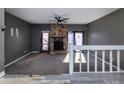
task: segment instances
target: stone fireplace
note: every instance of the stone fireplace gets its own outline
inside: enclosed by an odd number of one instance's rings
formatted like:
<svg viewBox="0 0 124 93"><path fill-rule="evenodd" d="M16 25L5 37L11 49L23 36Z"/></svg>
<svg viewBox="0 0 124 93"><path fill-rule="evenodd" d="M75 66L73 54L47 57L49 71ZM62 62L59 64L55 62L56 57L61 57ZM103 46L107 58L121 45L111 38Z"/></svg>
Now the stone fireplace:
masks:
<svg viewBox="0 0 124 93"><path fill-rule="evenodd" d="M58 24L60 25L56 24L51 24L50 40L50 53L53 54L66 54L67 52L67 25L63 24Z"/></svg>

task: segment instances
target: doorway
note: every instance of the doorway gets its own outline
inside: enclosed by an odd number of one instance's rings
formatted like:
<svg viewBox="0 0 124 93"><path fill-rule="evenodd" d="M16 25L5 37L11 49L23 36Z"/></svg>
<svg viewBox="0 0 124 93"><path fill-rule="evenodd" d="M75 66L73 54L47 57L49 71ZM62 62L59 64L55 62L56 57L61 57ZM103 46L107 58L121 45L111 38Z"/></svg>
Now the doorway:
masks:
<svg viewBox="0 0 124 93"><path fill-rule="evenodd" d="M50 34L49 36L49 31L42 31L41 34L41 48L40 52L49 52L49 48L50 42L49 43L50 39L49 41L50 37L49 39Z"/></svg>
<svg viewBox="0 0 124 93"><path fill-rule="evenodd" d="M68 46L73 44L74 45L82 45L80 46L84 45L84 32L82 31L75 31L71 32L68 32Z"/></svg>
<svg viewBox="0 0 124 93"><path fill-rule="evenodd" d="M72 31L74 32L69 32L68 35L68 52L69 50L69 45L75 45L80 46L84 45L84 32L82 31ZM82 63L86 63L86 59L85 59L83 51L82 52L80 56L80 50L76 50L75 53L75 62L77 63L81 62L79 61L82 60ZM69 52L68 54L67 58L68 56L68 62L69 60ZM81 55L81 60L80 58Z"/></svg>

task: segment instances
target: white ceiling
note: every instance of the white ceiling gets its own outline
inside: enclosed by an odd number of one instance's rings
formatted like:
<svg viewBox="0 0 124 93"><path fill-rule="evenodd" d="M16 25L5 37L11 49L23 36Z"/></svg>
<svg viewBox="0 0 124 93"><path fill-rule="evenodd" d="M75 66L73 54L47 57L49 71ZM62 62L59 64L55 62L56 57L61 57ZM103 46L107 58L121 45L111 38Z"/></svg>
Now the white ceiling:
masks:
<svg viewBox="0 0 124 93"><path fill-rule="evenodd" d="M64 16L69 18L69 19L68 23L71 24L86 24L91 22L104 16L113 12L117 10L119 8L7 8L6 11L30 23L35 24L43 24L41 23L45 24L49 23L50 20L53 20L53 14L55 13L61 16L61 15L65 15Z"/></svg>

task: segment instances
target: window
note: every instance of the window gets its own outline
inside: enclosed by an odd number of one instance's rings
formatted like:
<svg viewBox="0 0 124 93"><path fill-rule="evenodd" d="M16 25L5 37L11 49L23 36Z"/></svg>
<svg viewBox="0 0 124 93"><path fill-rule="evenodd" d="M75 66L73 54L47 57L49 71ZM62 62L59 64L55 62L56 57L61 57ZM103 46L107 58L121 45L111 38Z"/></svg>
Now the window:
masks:
<svg viewBox="0 0 124 93"><path fill-rule="evenodd" d="M48 51L49 47L49 32L42 32L42 50L44 51Z"/></svg>
<svg viewBox="0 0 124 93"><path fill-rule="evenodd" d="M83 45L83 33L81 32L75 32L75 45Z"/></svg>

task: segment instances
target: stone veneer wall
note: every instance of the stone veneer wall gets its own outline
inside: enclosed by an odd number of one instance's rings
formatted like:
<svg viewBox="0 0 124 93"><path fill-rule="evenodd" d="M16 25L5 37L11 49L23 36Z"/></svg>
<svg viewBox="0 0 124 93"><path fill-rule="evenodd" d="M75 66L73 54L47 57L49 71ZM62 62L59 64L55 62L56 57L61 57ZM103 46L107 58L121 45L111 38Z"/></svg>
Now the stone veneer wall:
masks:
<svg viewBox="0 0 124 93"><path fill-rule="evenodd" d="M68 45L67 42L67 25L63 24L51 24L51 28L50 37L50 53L53 54L66 54L67 52ZM54 40L55 38L59 38L60 36L61 40L63 37L64 50L54 50Z"/></svg>

